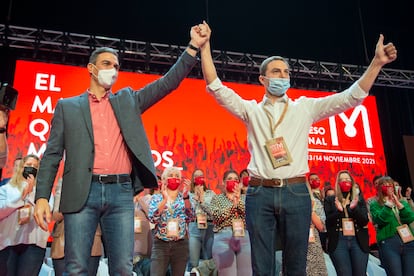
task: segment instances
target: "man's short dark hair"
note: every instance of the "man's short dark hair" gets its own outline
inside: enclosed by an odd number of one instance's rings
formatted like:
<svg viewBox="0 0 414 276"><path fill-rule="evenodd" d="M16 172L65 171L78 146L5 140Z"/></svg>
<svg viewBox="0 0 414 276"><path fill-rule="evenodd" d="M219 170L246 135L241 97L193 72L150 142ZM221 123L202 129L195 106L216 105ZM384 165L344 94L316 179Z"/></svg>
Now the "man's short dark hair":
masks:
<svg viewBox="0 0 414 276"><path fill-rule="evenodd" d="M111 53L115 55L118 59L118 53L115 49L108 47L100 47L96 49L91 53L89 60L89 63L96 64L97 58L101 53Z"/></svg>

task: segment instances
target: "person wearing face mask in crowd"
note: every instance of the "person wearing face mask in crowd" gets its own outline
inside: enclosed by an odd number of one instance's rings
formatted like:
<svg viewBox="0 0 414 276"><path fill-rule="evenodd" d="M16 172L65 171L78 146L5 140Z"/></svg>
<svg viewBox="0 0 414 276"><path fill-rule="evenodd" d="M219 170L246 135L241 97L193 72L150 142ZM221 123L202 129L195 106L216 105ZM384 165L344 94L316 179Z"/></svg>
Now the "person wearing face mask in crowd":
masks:
<svg viewBox="0 0 414 276"><path fill-rule="evenodd" d="M200 259L204 260L211 263L212 259L213 231L213 220L210 207L211 200L216 195L215 192L207 188L203 170L197 169L193 171L192 177L190 194L189 194L192 207L195 211L195 220L189 223L189 265L188 270L191 271L195 268L198 269Z"/></svg>
<svg viewBox="0 0 414 276"><path fill-rule="evenodd" d="M306 275L311 276L327 275L328 274L322 247L320 238L318 234L319 233L325 230L325 214L323 209L323 205L317 199L312 196L312 214L311 223L309 231L309 241L307 255L307 260Z"/></svg>
<svg viewBox="0 0 414 276"><path fill-rule="evenodd" d="M168 266L170 266L172 276L182 276L185 272L189 254L187 231L187 224L194 218L194 211L191 207L191 204L189 199L190 181L185 181L181 193L180 190L182 179L181 171L176 167L168 167L163 172L161 176L162 185L160 194L156 194L152 196L149 206L148 215L150 222L155 224L155 234L153 238L153 244L151 252L151 263L150 274L156 276L165 276L167 272Z"/></svg>
<svg viewBox="0 0 414 276"><path fill-rule="evenodd" d="M381 265L385 268L387 275L399 275L404 276L413 275L414 269L414 230L411 225L414 221L414 213L409 204L398 196L398 190L395 189L396 186L394 180L388 176L384 176L379 179L378 184L378 199L371 202L370 207L373 222L377 225L376 230L376 237L381 257Z"/></svg>
<svg viewBox="0 0 414 276"><path fill-rule="evenodd" d="M333 263L338 276L359 276L366 275L369 253L369 242L368 229L367 225L369 221L366 203L360 190L358 185L348 171L344 170L338 172L336 180L335 191L335 196L328 196L324 202L324 206L326 217L326 225L328 236L328 252Z"/></svg>
<svg viewBox="0 0 414 276"><path fill-rule="evenodd" d="M370 216L370 206L371 202L375 201L377 200L379 195L378 192L379 192L378 188L378 184L379 180L382 176L383 175L375 175L372 180L372 184L375 189L376 193L376 194L366 199L369 214Z"/></svg>
<svg viewBox="0 0 414 276"><path fill-rule="evenodd" d="M414 204L411 198L411 188L409 187L408 186L403 196L402 189L402 188L398 181L394 181L394 184L395 192L399 200L407 201L406 202L410 204L411 209L413 209L414 211Z"/></svg>
<svg viewBox="0 0 414 276"><path fill-rule="evenodd" d="M412 188L411 187L407 187L404 194L405 195L405 199L409 204L412 209L413 211L414 209L414 202L411 196L412 190Z"/></svg>
<svg viewBox="0 0 414 276"><path fill-rule="evenodd" d="M402 190L400 185L399 182L398 182L394 180L394 187L395 191L394 192L397 196L398 200L404 199L405 200L402 194Z"/></svg>
<svg viewBox="0 0 414 276"><path fill-rule="evenodd" d="M287 95L290 84L290 68L287 60L279 56L272 56L263 61L259 70L259 81L263 86L264 95L261 102L241 98L236 92L222 84L217 74L208 42L201 48L209 48L201 53L202 69L208 92L216 99L218 103L246 124L250 156L250 161L247 167L250 177L249 186L246 195L246 221L251 240L253 270L256 275L273 275L275 271L275 259L276 239L280 238L283 249L283 272L287 275L306 275L306 255L308 243L308 232L311 219L311 204L305 176L308 171L308 142L309 130L312 124L361 104L366 97L382 67L396 59L398 52L392 43L384 44L384 36L380 35L377 44L374 57L363 75L348 89L342 92L319 98L301 97L294 101ZM209 29L207 23L203 28Z"/></svg>
<svg viewBox="0 0 414 276"><path fill-rule="evenodd" d="M241 192L242 194L246 194L250 179L249 174L247 169L243 169L239 174L239 179L241 180L242 186Z"/></svg>
<svg viewBox="0 0 414 276"><path fill-rule="evenodd" d="M314 202L312 210L313 210L312 216L317 215L321 221L321 227L316 227L315 234L318 234L323 251L326 252L327 234L325 224L325 214L323 204L324 196L320 189L321 182L318 174L314 173L310 173L308 176L308 181L311 189L311 193Z"/></svg>
<svg viewBox="0 0 414 276"><path fill-rule="evenodd" d="M45 230L52 217L48 202L61 159L65 157L60 210L65 216L65 262L67 275L86 275L90 253L96 228L100 223L110 275L131 275L133 270L134 210L133 196L139 193L145 188L154 188L158 186L154 164L149 143L143 126L141 114L176 89L197 62L197 51L208 39L198 25L192 27L190 31L191 39L189 45L178 58L176 62L164 76L138 90L127 87L113 93L112 88L117 78L120 65L117 50L107 47L100 47L92 52L87 67L90 77L90 87L82 94L75 97L59 100L55 108L49 137L39 170L36 191L36 200L35 217L37 223Z"/></svg>
<svg viewBox="0 0 414 276"><path fill-rule="evenodd" d="M248 231L245 228L245 204L244 195L241 194L241 185L237 172L232 170L224 172L223 180L225 187L225 192L214 197L211 202L211 207L214 224L214 229L213 258L220 276L231 276L235 275L242 276L248 276L252 275L251 258L251 251Z"/></svg>
<svg viewBox="0 0 414 276"><path fill-rule="evenodd" d="M306 275L310 276L317 275L327 275L327 268L325 263L324 254L323 255L324 249L322 243L321 233L326 234L325 219L326 219L324 210L323 205L323 198L321 194L320 187L320 180L319 176L315 173L310 173L308 176L308 180L311 190L312 208L311 223L309 231L309 240L307 256L307 260ZM322 235L324 239L324 243L326 242L326 238Z"/></svg>
<svg viewBox="0 0 414 276"><path fill-rule="evenodd" d="M148 216L149 208L149 204L153 195L160 193L161 183L161 177L157 174L158 184L158 188L144 189L145 191L139 194L134 197L135 208L134 219L134 253L133 264L134 266L133 271L139 276L150 276L150 269L151 261L150 261L153 237L153 233L155 228L155 225L149 221Z"/></svg>
<svg viewBox="0 0 414 276"><path fill-rule="evenodd" d="M49 236L49 232L40 228L33 219L34 202L37 170L39 165L39 158L35 155L30 154L24 157L21 161L19 166L8 183L0 187L0 275L13 276L17 276L38 275L41 269L46 250L47 240ZM48 205L53 206L53 201L52 199Z"/></svg>
<svg viewBox="0 0 414 276"><path fill-rule="evenodd" d="M369 220L372 224L374 226L375 230L377 229L377 225L372 221L371 211L370 210L370 206L372 202L378 200L379 193L378 186L378 182L382 175L375 175L372 180L372 186L373 186L375 190L375 194L368 198L366 200L368 212ZM379 259L381 260L381 255L378 249L374 247L374 248L372 249L377 250ZM378 246L378 243L375 245Z"/></svg>
<svg viewBox="0 0 414 276"><path fill-rule="evenodd" d="M323 203L323 196L320 189L321 183L320 179L317 173L311 172L308 176L308 181L313 195L315 199L319 200L319 202Z"/></svg>

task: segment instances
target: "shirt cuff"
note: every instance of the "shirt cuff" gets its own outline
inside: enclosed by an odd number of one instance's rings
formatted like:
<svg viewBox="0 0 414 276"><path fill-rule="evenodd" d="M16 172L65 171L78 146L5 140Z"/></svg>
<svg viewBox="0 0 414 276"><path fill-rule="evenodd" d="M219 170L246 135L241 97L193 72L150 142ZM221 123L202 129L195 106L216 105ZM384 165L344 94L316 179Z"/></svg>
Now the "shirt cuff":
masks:
<svg viewBox="0 0 414 276"><path fill-rule="evenodd" d="M198 61L198 57L196 56L194 57L191 55L186 51L184 51L181 56L185 62L185 63L190 64L194 64Z"/></svg>
<svg viewBox="0 0 414 276"><path fill-rule="evenodd" d="M217 77L214 81L207 85L207 90L213 92L218 90L223 87L224 87L220 79L218 78Z"/></svg>

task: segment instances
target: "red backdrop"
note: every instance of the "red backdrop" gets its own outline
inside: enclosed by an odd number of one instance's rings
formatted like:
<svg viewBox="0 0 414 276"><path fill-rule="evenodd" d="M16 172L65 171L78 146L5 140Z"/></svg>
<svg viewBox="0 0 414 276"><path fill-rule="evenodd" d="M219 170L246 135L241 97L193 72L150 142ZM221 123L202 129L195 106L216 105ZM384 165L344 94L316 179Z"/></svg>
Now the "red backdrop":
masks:
<svg viewBox="0 0 414 276"><path fill-rule="evenodd" d="M175 165L183 168L183 175L188 178L196 167L205 170L207 181L213 189L217 189L224 171L230 168L240 171L246 167L249 159L244 125L216 103L214 99L205 90L205 81L197 79L185 79L177 90L147 111L143 116L145 126L152 149L155 164L160 173L167 166ZM375 193L370 182L375 174L385 174L386 168L375 97L369 96L361 106L315 124L310 130L308 159L310 170L319 174L323 182L327 181L334 183L337 170L349 169L360 185L366 198ZM14 82L14 86L19 92L16 110L11 112L9 124L9 158L7 166L3 171L3 177L11 176L14 157L35 153L41 156L45 149L54 108L58 99L77 95L85 91L89 84L89 74L85 68L72 66L22 61L17 61ZM161 76L126 72L120 72L114 91L126 85L137 89ZM225 83L234 89L244 98L260 101L263 96L263 86L232 83ZM288 94L293 99L303 95L314 97L326 96L329 92L293 89L289 89Z"/></svg>

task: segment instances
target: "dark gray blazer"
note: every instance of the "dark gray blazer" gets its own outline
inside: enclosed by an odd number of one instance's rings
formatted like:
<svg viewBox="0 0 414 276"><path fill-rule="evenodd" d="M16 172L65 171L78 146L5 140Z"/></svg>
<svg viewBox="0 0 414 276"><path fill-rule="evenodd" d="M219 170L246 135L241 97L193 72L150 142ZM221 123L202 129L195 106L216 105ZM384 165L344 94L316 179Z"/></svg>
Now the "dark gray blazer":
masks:
<svg viewBox="0 0 414 276"><path fill-rule="evenodd" d="M41 160L37 176L36 193L35 200L42 198L49 199L60 162L65 154L60 211L64 213L77 212L83 207L88 196L91 182L94 158L94 139L87 91L79 96L59 100L56 106L52 120L51 129L45 152ZM188 74L198 60L185 51L171 69L161 78L147 85L136 92L130 88L123 88L115 94L110 94L110 102L122 133L123 138L129 150L132 162L132 169L131 176L135 195L145 188L157 187L157 179L153 160L149 144L142 121L141 114L175 89Z"/></svg>

